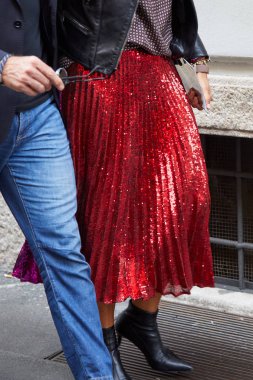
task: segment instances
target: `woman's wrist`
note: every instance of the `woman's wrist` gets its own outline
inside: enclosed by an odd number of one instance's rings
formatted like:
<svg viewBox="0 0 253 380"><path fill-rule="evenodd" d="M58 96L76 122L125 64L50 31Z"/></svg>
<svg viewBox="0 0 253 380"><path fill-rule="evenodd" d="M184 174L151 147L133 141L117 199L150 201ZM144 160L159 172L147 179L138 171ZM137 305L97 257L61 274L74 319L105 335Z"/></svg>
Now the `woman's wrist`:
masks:
<svg viewBox="0 0 253 380"><path fill-rule="evenodd" d="M208 63L210 62L210 58L208 57L200 57L193 63L195 63L196 71L196 73L204 73L209 74L209 67Z"/></svg>
<svg viewBox="0 0 253 380"><path fill-rule="evenodd" d="M205 64L196 64L196 73L204 73L209 74L209 67L207 63Z"/></svg>

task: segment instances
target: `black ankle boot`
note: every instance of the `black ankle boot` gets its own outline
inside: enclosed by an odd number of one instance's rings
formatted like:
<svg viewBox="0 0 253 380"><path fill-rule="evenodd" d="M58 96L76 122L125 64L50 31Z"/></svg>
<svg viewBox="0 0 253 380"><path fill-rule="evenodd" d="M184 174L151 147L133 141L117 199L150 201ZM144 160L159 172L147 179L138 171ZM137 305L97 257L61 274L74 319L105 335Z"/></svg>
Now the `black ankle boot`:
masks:
<svg viewBox="0 0 253 380"><path fill-rule="evenodd" d="M119 344L122 337L126 338L136 345L144 354L148 362L153 369L161 372L173 374L176 373L187 373L191 372L193 368L185 362L179 358L171 351L163 346L157 324L157 313L151 313L144 311L137 307L130 301L128 308L119 315L115 325L119 338Z"/></svg>
<svg viewBox="0 0 253 380"><path fill-rule="evenodd" d="M113 368L113 374L114 380L130 380L132 379L128 376L123 367L120 356L120 353L118 349L118 344L114 326L113 327L105 329L103 329L103 335L105 343L111 355Z"/></svg>

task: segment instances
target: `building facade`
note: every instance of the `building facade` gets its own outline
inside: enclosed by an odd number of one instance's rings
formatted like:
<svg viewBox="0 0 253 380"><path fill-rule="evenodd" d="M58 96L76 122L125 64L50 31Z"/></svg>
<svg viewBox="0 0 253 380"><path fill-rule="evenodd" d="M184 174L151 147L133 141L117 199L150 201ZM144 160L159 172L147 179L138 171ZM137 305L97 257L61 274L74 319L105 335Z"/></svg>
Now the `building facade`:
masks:
<svg viewBox="0 0 253 380"><path fill-rule="evenodd" d="M207 115L202 112L195 112L202 138L209 173L212 202L211 224L210 229L212 238L216 278L218 282L224 282L241 287L253 287L253 139L253 4L252 0L195 0L199 18L199 32L208 50L212 60L210 80L212 85L214 101L211 112ZM0 265L11 267L23 241L23 236L4 203L0 197Z"/></svg>
<svg viewBox="0 0 253 380"><path fill-rule="evenodd" d="M212 110L208 116L197 111L196 116L202 137L203 145L209 174L212 206L210 230L213 247L214 264L217 281L243 288L253 288L253 124L253 4L251 0L211 0L195 0L199 16L199 32L204 41L212 59L210 77L214 98Z"/></svg>

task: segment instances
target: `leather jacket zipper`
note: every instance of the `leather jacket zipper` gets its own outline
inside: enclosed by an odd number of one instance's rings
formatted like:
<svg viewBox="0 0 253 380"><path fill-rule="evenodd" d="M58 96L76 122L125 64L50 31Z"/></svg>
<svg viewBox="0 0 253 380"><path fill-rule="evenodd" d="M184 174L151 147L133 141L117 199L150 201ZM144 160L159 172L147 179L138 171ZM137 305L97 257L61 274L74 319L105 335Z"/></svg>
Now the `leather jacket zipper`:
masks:
<svg viewBox="0 0 253 380"><path fill-rule="evenodd" d="M83 33L87 35L89 33L89 29L85 26L82 24L71 15L68 12L64 11L62 16L62 20L64 23L65 19L69 21L69 22Z"/></svg>

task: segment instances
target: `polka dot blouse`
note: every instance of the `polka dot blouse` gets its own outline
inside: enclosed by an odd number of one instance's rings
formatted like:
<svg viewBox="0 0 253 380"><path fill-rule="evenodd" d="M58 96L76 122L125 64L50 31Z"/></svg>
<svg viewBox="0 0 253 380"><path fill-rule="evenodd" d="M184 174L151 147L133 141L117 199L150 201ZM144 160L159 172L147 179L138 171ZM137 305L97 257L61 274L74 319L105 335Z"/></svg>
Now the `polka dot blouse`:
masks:
<svg viewBox="0 0 253 380"><path fill-rule="evenodd" d="M152 54L157 55L171 56L170 46L172 39L172 0L140 0L130 29L126 46L126 50L133 48L141 48Z"/></svg>

